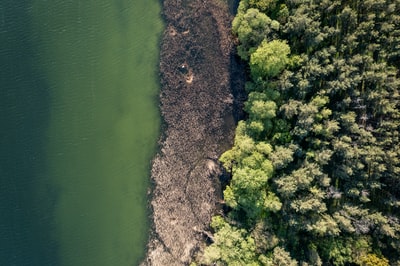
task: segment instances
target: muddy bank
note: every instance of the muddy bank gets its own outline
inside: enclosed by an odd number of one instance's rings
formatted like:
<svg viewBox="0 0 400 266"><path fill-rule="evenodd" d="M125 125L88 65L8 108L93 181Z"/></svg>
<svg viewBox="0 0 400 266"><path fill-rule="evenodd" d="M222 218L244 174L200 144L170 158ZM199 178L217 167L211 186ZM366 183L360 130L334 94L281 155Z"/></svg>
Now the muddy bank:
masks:
<svg viewBox="0 0 400 266"><path fill-rule="evenodd" d="M236 94L240 94L241 80L242 80L240 67L233 58L233 47L230 32L231 15L225 1L217 0L164 0L163 4L166 27L162 41L160 63L161 86L160 107L164 122L163 136L160 142L160 150L153 161L152 170L152 178L153 186L151 194L152 227L146 258L142 265L187 265L196 255L200 254L204 246L206 236L203 232L208 230L210 219L219 209L218 203L221 198L221 192L219 181L221 170L217 160L221 153L232 145L235 125L234 109L237 105Z"/></svg>

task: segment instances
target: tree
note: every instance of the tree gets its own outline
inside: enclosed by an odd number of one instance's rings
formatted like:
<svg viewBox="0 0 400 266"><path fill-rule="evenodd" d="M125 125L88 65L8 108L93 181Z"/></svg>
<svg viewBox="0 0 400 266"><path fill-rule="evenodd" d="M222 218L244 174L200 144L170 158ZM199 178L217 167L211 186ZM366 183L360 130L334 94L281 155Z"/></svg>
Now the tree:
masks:
<svg viewBox="0 0 400 266"><path fill-rule="evenodd" d="M214 216L211 225L215 232L213 238L213 242L205 251L202 259L202 263L209 265L213 263L217 263L217 265L230 265L234 266L249 265L257 266L260 265L255 253L256 248L254 239L250 236L247 235L245 229L239 229L229 224L220 216Z"/></svg>
<svg viewBox="0 0 400 266"><path fill-rule="evenodd" d="M275 40L268 42L264 40L261 44L253 54L251 54L250 63L250 67L252 75L255 80L259 78L271 78L275 77L285 68L289 61L290 48L286 42L279 40Z"/></svg>
<svg viewBox="0 0 400 266"><path fill-rule="evenodd" d="M279 22L271 19L265 14L254 8L251 8L242 13L240 11L233 21L232 26L232 30L234 34L236 34L240 43L238 47L238 55L243 59L247 60L252 53L261 42L266 39L270 39L279 28Z"/></svg>
<svg viewBox="0 0 400 266"><path fill-rule="evenodd" d="M367 254L360 258L360 265L365 266L389 266L389 261L385 258L384 257L382 258L379 257L375 254Z"/></svg>
<svg viewBox="0 0 400 266"><path fill-rule="evenodd" d="M275 9L277 4L277 0L248 0L250 6L256 8L262 12L266 13L271 11Z"/></svg>

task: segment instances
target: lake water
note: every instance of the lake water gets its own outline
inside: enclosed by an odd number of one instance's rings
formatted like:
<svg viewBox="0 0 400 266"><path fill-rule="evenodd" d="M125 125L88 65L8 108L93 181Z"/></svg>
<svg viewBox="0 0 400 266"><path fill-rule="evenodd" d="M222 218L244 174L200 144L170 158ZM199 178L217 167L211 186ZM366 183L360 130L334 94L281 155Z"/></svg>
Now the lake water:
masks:
<svg viewBox="0 0 400 266"><path fill-rule="evenodd" d="M159 40L163 25L160 15L161 9L159 0L1 0L0 5L0 207L0 265L111 266L137 265L143 257L148 233L147 189L149 185L150 161L155 152L160 122L158 106L158 56Z"/></svg>

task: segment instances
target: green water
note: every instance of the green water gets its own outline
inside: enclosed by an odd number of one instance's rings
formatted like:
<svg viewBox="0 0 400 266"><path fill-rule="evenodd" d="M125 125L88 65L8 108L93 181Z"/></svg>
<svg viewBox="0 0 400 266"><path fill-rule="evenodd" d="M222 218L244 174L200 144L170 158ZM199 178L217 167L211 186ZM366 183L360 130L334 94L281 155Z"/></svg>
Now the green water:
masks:
<svg viewBox="0 0 400 266"><path fill-rule="evenodd" d="M16 2L5 0L0 7L7 44L1 44L0 55L6 54L8 65L2 67L7 70L1 77L2 107L10 119L2 119L3 142L2 153L8 160L0 168L2 196L1 209L4 215L13 219L0 223L0 265L19 265L112 266L137 265L144 254L148 231L146 191L149 185L150 161L155 152L160 123L157 100L159 87L158 80L158 54L160 33L163 27L160 15L160 2L155 0L37 0ZM18 150L10 155L7 150Z"/></svg>

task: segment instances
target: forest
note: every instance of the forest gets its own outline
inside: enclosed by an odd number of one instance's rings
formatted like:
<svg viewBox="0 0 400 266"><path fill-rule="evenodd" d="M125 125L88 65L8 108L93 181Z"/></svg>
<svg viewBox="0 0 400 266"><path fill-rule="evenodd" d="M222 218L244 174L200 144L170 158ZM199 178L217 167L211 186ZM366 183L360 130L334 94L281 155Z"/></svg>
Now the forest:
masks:
<svg viewBox="0 0 400 266"><path fill-rule="evenodd" d="M238 123L233 147L222 155L220 160L230 178L223 190L225 210L212 219L211 226L213 236L203 255L198 261L198 265L400 265L400 104L399 100L400 76L400 0L241 0L231 28L237 44L237 54L247 65L246 101L244 107L246 118Z"/></svg>

